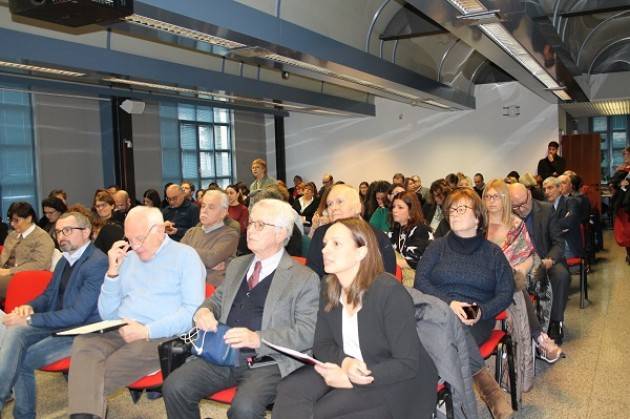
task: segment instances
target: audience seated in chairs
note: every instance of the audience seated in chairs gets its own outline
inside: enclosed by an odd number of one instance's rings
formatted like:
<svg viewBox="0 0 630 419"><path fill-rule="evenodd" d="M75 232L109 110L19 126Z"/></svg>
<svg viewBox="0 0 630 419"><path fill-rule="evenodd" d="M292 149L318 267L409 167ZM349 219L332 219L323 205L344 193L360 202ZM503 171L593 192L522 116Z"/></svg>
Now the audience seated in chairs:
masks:
<svg viewBox="0 0 630 419"><path fill-rule="evenodd" d="M249 212L247 206L244 205L243 197L238 185L234 184L235 185L229 185L225 190L228 197L229 206L228 211L230 218L238 222L240 226L240 230L241 234L245 234L246 232L249 216Z"/></svg>
<svg viewBox="0 0 630 419"><path fill-rule="evenodd" d="M54 233L55 224L61 214L67 211L67 206L60 198L50 197L43 200L41 205L44 216L36 224L45 231L49 233L55 242L55 245L58 249L58 244L55 240Z"/></svg>
<svg viewBox="0 0 630 419"><path fill-rule="evenodd" d="M360 217L361 209L361 205L358 192L351 186L343 184L338 184L332 188L327 197L326 203L329 216L332 222L345 218ZM313 235L307 258L309 267L315 271L321 277L325 276L322 253L324 235L331 224L327 224L318 228ZM385 233L375 229L377 239L385 270L393 275L396 270L396 264L395 253L389 240Z"/></svg>
<svg viewBox="0 0 630 419"><path fill-rule="evenodd" d="M324 235L324 267L328 275L324 280L313 349L314 356L324 364L313 367L306 365L281 382L273 412L273 418L283 419L315 417L320 418L350 417L363 418L429 418L435 406L437 377L436 369L417 336L414 317L414 308L408 293L391 275L384 273L382 261L373 229L359 217L336 220Z"/></svg>
<svg viewBox="0 0 630 419"><path fill-rule="evenodd" d="M110 249L113 243L124 238L124 232L122 224L124 220L118 217L121 213L115 213L115 203L113 198L109 192L104 190L96 193L93 203L93 207L96 214L93 218L92 238L96 247L100 249L103 253L107 253ZM84 212L81 205L71 206L74 211Z"/></svg>
<svg viewBox="0 0 630 419"><path fill-rule="evenodd" d="M495 418L506 418L511 416L512 409L499 386L486 367L478 347L488 339L494 327L496 315L507 308L511 302L514 291L514 282L511 268L498 246L487 240L484 236L487 220L481 200L473 188L458 188L449 195L444 204L444 209L452 231L444 237L433 241L427 248L417 267L414 287L424 293L436 296L447 303L465 326L470 369L481 397L488 406Z"/></svg>
<svg viewBox="0 0 630 419"><path fill-rule="evenodd" d="M199 222L199 208L191 203L190 200L186 199L187 195L180 185L172 184L167 188L165 197L169 204L167 207L162 210L165 223L165 231L174 241L180 241L187 231Z"/></svg>
<svg viewBox="0 0 630 419"><path fill-rule="evenodd" d="M196 250L205 266L207 273L206 282L218 287L223 281L225 273L225 267L236 254L240 235L238 231L224 223L227 214L228 204L228 196L221 190L208 190L203 196L200 203L200 225L193 227L187 231L181 242L190 246Z"/></svg>
<svg viewBox="0 0 630 419"><path fill-rule="evenodd" d="M295 262L283 249L294 227L294 212L288 203L272 199L264 199L253 205L247 232L248 245L253 254L234 259L228 266L224 282L197 311L193 318L196 327L205 331L215 331L219 322L231 328L225 335L225 341L233 347L240 349L240 366L216 366L199 357L192 360L170 374L164 382L163 391L168 418L200 418L198 405L200 400L217 391L234 386L239 387L228 413L228 417L241 418L263 417L267 406L274 401L278 382L300 366L299 362L278 353L263 343L262 339L300 351L308 351L312 346L319 292L319 279L311 270ZM248 367L248 358L253 358L259 364Z"/></svg>
<svg viewBox="0 0 630 419"><path fill-rule="evenodd" d="M0 300L4 300L9 281L15 272L34 270L46 270L50 268L55 245L50 235L35 224L36 220L36 213L30 204L26 202L15 202L10 205L7 214L12 228L4 242L4 248L0 256Z"/></svg>
<svg viewBox="0 0 630 419"><path fill-rule="evenodd" d="M301 196L294 200L293 207L302 218L302 222L304 226L308 226L310 228L313 216L318 208L319 201L315 195L316 193L316 187L313 182L309 182L301 185L303 193Z"/></svg>
<svg viewBox="0 0 630 419"><path fill-rule="evenodd" d="M52 332L100 321L96 305L107 267L107 257L90 242L91 227L90 220L79 212L66 212L60 216L56 223L55 233L64 257L57 265L51 281L43 294L27 304L16 307L2 322L8 327L4 339L0 341L0 410L1 411L14 386L15 392L14 418L35 418L35 383L34 370L69 356L73 340L71 336L51 336Z"/></svg>
<svg viewBox="0 0 630 419"><path fill-rule="evenodd" d="M156 348L159 343L170 337L183 333L189 329L192 315L203 299L206 273L203 264L194 249L171 240L165 233L164 221L159 209L137 206L130 211L125 221L125 234L128 240L114 243L108 254L109 264L98 301L98 311L103 320L126 319L129 323L118 330L97 334L83 335L76 338L72 350L72 362L69 375L69 415L76 418L105 418L106 398L116 390L151 372L158 370L160 365Z"/></svg>
<svg viewBox="0 0 630 419"><path fill-rule="evenodd" d="M452 187L443 179L438 179L431 184L429 198L423 206L423 214L424 214L428 224L432 230L435 237L443 237L449 230L447 218L444 214L443 205L446 199L452 190Z"/></svg>
<svg viewBox="0 0 630 419"><path fill-rule="evenodd" d="M543 330L547 329L547 335L561 346L564 334L563 329L564 313L567 303L570 278L569 272L564 261L565 246L560 227L556 221L554 209L551 204L533 199L530 191L523 184L517 183L509 185L509 189L513 212L524 220L528 233L541 260L541 265L534 273L533 283L546 285L548 276L551 287L551 306L548 313L544 307L539 316ZM545 289L539 292L547 298Z"/></svg>

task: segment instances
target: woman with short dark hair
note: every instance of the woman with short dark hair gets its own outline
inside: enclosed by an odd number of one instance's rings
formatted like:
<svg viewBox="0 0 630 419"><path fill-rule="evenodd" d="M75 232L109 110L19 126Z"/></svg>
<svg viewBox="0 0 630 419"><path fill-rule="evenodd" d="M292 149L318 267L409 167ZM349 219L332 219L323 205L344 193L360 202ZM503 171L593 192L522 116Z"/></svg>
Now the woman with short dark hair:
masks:
<svg viewBox="0 0 630 419"><path fill-rule="evenodd" d="M61 199L54 197L48 197L41 202L43 215L38 222L37 225L45 231L49 233L55 242L56 247L59 247L55 239L54 230L56 221L63 213L67 211L67 206Z"/></svg>
<svg viewBox="0 0 630 419"><path fill-rule="evenodd" d="M390 274L385 273L376 238L372 228L360 217L337 220L326 232L322 251L325 269L329 275L324 278L312 353L323 364L302 367L280 382L272 415L274 419L314 418L382 418L405 419L414 417L423 418L431 417L436 401L437 370L417 337L414 308L410 295Z"/></svg>
<svg viewBox="0 0 630 419"><path fill-rule="evenodd" d="M444 201L444 208L451 230L446 236L435 240L427 247L417 267L414 287L422 292L438 297L448 305L464 326L469 356L470 369L481 396L490 409L494 418L506 418L511 415L512 409L499 386L486 367L479 351L479 346L488 339L495 324L495 317L510 305L514 291L514 281L511 267L499 247L485 238L487 219L486 211L478 194L471 188L456 188Z"/></svg>
<svg viewBox="0 0 630 419"><path fill-rule="evenodd" d="M161 199L159 194L157 190L153 189L148 189L144 192L143 197L143 205L147 206L152 207L160 208L161 204Z"/></svg>

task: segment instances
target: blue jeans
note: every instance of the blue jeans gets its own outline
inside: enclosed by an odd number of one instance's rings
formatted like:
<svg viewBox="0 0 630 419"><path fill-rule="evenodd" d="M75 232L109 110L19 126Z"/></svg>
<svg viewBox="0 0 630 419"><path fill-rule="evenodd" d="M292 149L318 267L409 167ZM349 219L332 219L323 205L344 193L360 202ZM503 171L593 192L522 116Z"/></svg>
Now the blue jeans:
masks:
<svg viewBox="0 0 630 419"><path fill-rule="evenodd" d="M15 392L14 418L35 418L35 385L34 370L70 355L73 337L56 337L50 336L55 330L24 326L12 326L6 328L3 339L0 343L0 398L0 411L4 406L5 401L9 396L13 387Z"/></svg>

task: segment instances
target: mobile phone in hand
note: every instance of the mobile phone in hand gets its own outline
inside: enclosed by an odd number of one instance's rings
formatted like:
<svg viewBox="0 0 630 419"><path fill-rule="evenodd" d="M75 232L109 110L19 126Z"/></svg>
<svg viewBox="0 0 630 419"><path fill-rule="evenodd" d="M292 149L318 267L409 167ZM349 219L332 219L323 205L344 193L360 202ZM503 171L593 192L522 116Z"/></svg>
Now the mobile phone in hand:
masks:
<svg viewBox="0 0 630 419"><path fill-rule="evenodd" d="M475 304L468 306L463 306L463 310L465 311L467 319L472 320L476 318L479 312L479 306Z"/></svg>

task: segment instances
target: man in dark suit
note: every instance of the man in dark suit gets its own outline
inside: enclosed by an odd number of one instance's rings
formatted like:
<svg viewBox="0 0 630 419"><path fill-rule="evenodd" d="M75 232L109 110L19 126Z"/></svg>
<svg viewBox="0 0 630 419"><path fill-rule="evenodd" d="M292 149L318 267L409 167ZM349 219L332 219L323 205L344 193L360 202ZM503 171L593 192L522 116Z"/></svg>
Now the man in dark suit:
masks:
<svg viewBox="0 0 630 419"><path fill-rule="evenodd" d="M294 261L283 249L294 227L294 212L287 203L273 199L263 199L255 204L251 211L247 233L247 244L253 254L236 258L228 265L224 281L210 298L203 303L193 317L196 327L208 331L216 331L219 322L230 327L225 336L225 342L240 351L240 366L217 366L199 358L190 361L169 375L162 386L168 418L200 418L198 405L200 400L215 392L237 385L238 391L228 412L230 418L259 418L264 416L267 405L274 401L278 382L303 364L270 349L262 340L301 351L308 351L312 347L319 300L319 279L315 273Z"/></svg>
<svg viewBox="0 0 630 419"><path fill-rule="evenodd" d="M172 184L166 190L166 196L169 206L162 210L165 223L165 229L170 238L176 241L180 241L189 229L195 226L199 221L199 208L188 200L186 193L179 184Z"/></svg>
<svg viewBox="0 0 630 419"><path fill-rule="evenodd" d="M333 222L345 218L360 217L361 211L361 204L359 194L357 190L350 186L345 184L338 184L333 187L327 198L327 208L331 223L318 227L313 236L309 248L307 260L307 265L312 269L322 278L325 274L322 253L324 235ZM385 271L395 275L396 267L396 259L394 251L388 237L380 230L373 228L376 235L385 270Z"/></svg>
<svg viewBox="0 0 630 419"><path fill-rule="evenodd" d="M525 221L527 229L536 250L541 259L541 269L537 270L542 273L546 272L550 280L553 292L553 298L548 335L558 343L562 344L564 311L567 304L570 275L566 266L564 256L564 241L562 237L560 228L555 221L555 214L552 204L538 201L533 199L530 191L523 185L518 183L509 185L509 189L513 212L519 216Z"/></svg>
<svg viewBox="0 0 630 419"><path fill-rule="evenodd" d="M56 267L51 281L43 294L29 303L16 308L4 318L3 322L7 327L0 349L0 411L15 384L15 398L14 417L35 417L35 389L34 370L70 355L73 337L55 337L50 335L55 331L100 321L96 304L107 267L107 257L90 242L91 224L85 216L76 212L69 212L61 215L55 226L56 236L63 255Z"/></svg>
<svg viewBox="0 0 630 419"><path fill-rule="evenodd" d="M555 222L560 229L565 242L565 250L564 254L566 258L579 257L582 253L582 247L580 233L580 210L579 203L575 198L562 195L561 180L560 178L549 177L543 183L543 188L547 201L553 205L555 212Z"/></svg>

